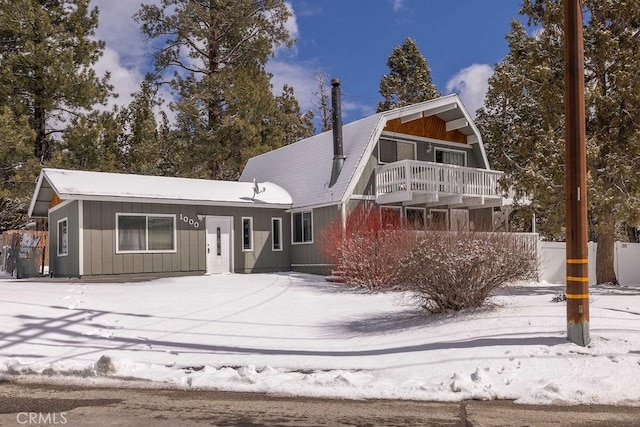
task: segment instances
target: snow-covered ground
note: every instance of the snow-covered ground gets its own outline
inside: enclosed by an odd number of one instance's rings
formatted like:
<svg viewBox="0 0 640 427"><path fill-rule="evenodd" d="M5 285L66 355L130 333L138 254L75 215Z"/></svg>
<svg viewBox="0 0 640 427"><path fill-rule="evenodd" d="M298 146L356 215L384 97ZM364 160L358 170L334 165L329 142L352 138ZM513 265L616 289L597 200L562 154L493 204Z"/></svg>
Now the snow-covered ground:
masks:
<svg viewBox="0 0 640 427"><path fill-rule="evenodd" d="M591 300L591 344L584 348L566 341L566 304L551 299L563 290L562 286L537 283L513 286L494 299L500 305L491 310L432 316L413 309L409 293L370 294L346 290L343 286L325 282L321 276L286 274L225 275L175 278L130 283L88 283L56 280L26 281L3 277L0 281L0 376L36 381L110 385L163 386L350 398L388 398L451 401L466 399L512 399L522 403L546 403L640 405L640 287L593 288Z"/></svg>

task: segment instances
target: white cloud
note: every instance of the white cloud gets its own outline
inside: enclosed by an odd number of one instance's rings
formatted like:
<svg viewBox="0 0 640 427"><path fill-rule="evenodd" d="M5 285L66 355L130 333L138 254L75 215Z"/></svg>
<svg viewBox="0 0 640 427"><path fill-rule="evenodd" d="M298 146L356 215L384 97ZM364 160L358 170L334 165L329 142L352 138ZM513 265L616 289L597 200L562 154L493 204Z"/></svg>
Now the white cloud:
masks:
<svg viewBox="0 0 640 427"><path fill-rule="evenodd" d="M280 95L284 84L287 84L294 88L294 93L300 105L301 110L305 111L313 108L314 98L313 92L318 92L318 87L315 78L317 67L312 64L285 62L272 59L267 63L267 71L273 74L271 81L273 88L274 95Z"/></svg>
<svg viewBox="0 0 640 427"><path fill-rule="evenodd" d="M285 24L285 27L291 36L293 38L297 38L299 34L299 30L297 22L297 18L292 6L289 2L284 2L291 15Z"/></svg>
<svg viewBox="0 0 640 427"><path fill-rule="evenodd" d="M394 11L397 12L403 9L403 1L405 0L391 0L393 6L392 6Z"/></svg>
<svg viewBox="0 0 640 427"><path fill-rule="evenodd" d="M131 94L139 90L142 81L149 65L150 57L146 54L144 38L138 26L132 18L140 7L140 3L120 0L91 0L91 7L97 6L99 10L99 23L95 37L106 42L104 53L95 66L96 73L101 77L106 71L111 73L110 83L114 86L114 92L119 95L118 98L109 100L109 107L116 105L123 106L129 104L133 98Z"/></svg>
<svg viewBox="0 0 640 427"><path fill-rule="evenodd" d="M118 52L121 62L128 68L142 68L146 67L150 59L144 37L140 30L139 25L133 20L133 16L140 8L140 3L126 0L91 0L91 7L97 6L99 9L99 24L96 34L97 38L105 41L107 45ZM154 1L146 1L147 4L161 3L158 0Z"/></svg>
<svg viewBox="0 0 640 427"><path fill-rule="evenodd" d="M122 107L128 106L134 98L134 93L140 90L140 86L144 78L144 72L138 69L125 67L122 63L119 53L108 47L106 47L104 54L96 64L94 68L97 74L101 76L107 72L111 72L110 82L114 87L114 92L119 95L117 98L113 97L109 99L105 109L110 110L116 105ZM172 100L172 95L167 85L161 86L158 94L159 98L166 100ZM157 108L156 113L159 119L160 110L163 110L168 116L170 120L174 117L174 113L170 111L166 102Z"/></svg>
<svg viewBox="0 0 640 427"><path fill-rule="evenodd" d="M106 41L106 48L103 56L96 65L95 69L100 76L109 71L111 75L111 83L119 97L109 101L109 109L114 105L128 105L132 99L131 94L138 90L146 72L151 71L151 57L152 47L145 43L145 38L140 31L139 25L133 20L133 16L140 8L140 3L127 0L91 0L91 6L96 6L100 9L99 26L96 32L96 38ZM272 82L275 95L281 94L283 85L286 83L293 87L302 111L313 109L314 91L318 91L315 74L319 66L312 61L300 62L296 60L297 52L295 48L289 49L277 48L277 57L270 60L267 65L267 71L273 74ZM296 14L290 2L285 2L291 14L285 25L292 37L298 38L299 32ZM165 88L161 95L166 101L173 98ZM146 4L159 4L160 0L146 0Z"/></svg>
<svg viewBox="0 0 640 427"><path fill-rule="evenodd" d="M294 87L294 94L299 103L300 107L302 111L315 110L315 104L317 104L317 100L314 93L319 91L318 83L316 76L319 67L315 63L285 62L275 60L271 60L267 65L267 71L273 74L271 81L273 88L274 95L280 95L284 84ZM374 106L360 102L347 100L344 93L342 95L342 107L343 119L347 122L363 117L371 115L375 113L375 104Z"/></svg>
<svg viewBox="0 0 640 427"><path fill-rule="evenodd" d="M314 97L313 92L317 92L318 88L315 76L318 66L311 62L299 62L295 60L297 53L295 46L291 49L285 50L281 48L276 51L276 57L269 60L266 67L267 71L273 75L271 81L275 95L281 95L284 83L294 88L294 94L300 105L302 111L310 110L314 108ZM299 34L296 14L291 4L286 1L286 5L291 15L285 25L292 38L297 38Z"/></svg>
<svg viewBox="0 0 640 427"><path fill-rule="evenodd" d="M95 65L95 71L100 76L104 75L107 71L111 73L110 83L114 86L114 92L119 93L119 98L110 100L110 105L128 105L134 97L130 95L140 89L140 84L144 77L143 73L136 69L128 68L122 65L119 53L107 46L103 55Z"/></svg>
<svg viewBox="0 0 640 427"><path fill-rule="evenodd" d="M461 99L466 108L472 116L475 116L475 111L483 105L485 96L488 89L488 80L494 72L493 68L486 64L474 64L461 70L456 74L447 82L446 89L447 93L457 93Z"/></svg>

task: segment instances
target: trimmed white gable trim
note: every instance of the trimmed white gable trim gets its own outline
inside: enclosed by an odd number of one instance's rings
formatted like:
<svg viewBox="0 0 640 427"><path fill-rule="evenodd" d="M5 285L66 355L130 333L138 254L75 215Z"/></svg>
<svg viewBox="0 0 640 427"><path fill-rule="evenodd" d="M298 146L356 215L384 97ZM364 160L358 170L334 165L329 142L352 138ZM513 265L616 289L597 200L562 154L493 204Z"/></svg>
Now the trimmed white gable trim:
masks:
<svg viewBox="0 0 640 427"><path fill-rule="evenodd" d="M28 217L32 217L32 214L36 204L38 195L39 194L43 179L44 179L44 174L41 172L39 175L35 190L32 196L32 197L28 211Z"/></svg>
<svg viewBox="0 0 640 427"><path fill-rule="evenodd" d="M286 209L290 208L291 204L257 203L228 202L197 200L175 199L154 198L148 197L143 198L137 197L100 196L77 195L73 194L58 193L59 197L69 201L78 200L93 201L116 202L145 203L187 205L210 206L235 207L266 208Z"/></svg>

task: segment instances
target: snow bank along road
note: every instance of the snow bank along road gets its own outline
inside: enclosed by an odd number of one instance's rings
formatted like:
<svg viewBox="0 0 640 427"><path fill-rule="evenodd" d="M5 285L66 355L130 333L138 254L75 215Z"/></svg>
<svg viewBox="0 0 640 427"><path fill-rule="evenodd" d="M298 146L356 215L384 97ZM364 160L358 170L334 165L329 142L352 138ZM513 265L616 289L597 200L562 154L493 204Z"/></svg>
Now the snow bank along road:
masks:
<svg viewBox="0 0 640 427"><path fill-rule="evenodd" d="M531 426L544 427L581 426L636 427L640 418L640 407L590 406L562 406L520 405L505 401L470 401L442 403L388 400L337 400L299 397L287 398L251 393L227 393L207 391L79 388L66 386L3 383L0 389L0 426L21 426L30 418L48 419L50 424L73 426L158 426L239 425L324 426L357 425L410 427L415 426Z"/></svg>

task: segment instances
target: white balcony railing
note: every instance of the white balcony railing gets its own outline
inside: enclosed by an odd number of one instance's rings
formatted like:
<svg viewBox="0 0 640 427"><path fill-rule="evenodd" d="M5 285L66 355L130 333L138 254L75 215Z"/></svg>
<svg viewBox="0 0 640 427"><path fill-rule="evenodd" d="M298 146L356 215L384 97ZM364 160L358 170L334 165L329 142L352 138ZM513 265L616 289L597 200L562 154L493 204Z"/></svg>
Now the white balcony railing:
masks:
<svg viewBox="0 0 640 427"><path fill-rule="evenodd" d="M502 197L498 181L504 172L413 160L404 160L380 166L376 171L376 197L394 193L409 192L455 195L466 197Z"/></svg>

